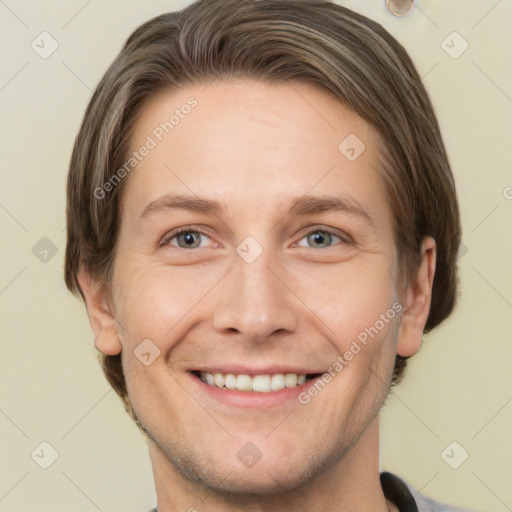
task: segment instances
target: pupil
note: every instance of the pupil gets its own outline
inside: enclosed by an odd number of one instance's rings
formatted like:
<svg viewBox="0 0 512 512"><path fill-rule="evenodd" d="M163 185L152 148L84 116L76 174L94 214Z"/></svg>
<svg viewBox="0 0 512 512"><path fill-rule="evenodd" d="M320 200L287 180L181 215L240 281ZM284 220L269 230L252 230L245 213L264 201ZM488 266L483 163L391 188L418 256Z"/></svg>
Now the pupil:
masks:
<svg viewBox="0 0 512 512"><path fill-rule="evenodd" d="M186 246L187 245L192 246L196 245L196 234L192 233L189 232L182 235L182 239Z"/></svg>
<svg viewBox="0 0 512 512"><path fill-rule="evenodd" d="M313 245L318 246L322 246L329 243L330 238L329 234L319 231L311 235L312 239Z"/></svg>
<svg viewBox="0 0 512 512"><path fill-rule="evenodd" d="M315 243L320 244L324 243L324 235L321 233L316 233L315 236Z"/></svg>

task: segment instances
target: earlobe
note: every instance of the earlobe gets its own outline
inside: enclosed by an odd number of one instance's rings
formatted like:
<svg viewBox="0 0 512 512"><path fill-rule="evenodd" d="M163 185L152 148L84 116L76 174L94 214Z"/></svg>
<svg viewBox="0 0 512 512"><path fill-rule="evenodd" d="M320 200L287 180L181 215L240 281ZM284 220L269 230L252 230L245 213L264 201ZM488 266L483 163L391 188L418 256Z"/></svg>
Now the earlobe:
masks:
<svg viewBox="0 0 512 512"><path fill-rule="evenodd" d="M398 355L405 357L409 357L416 353L420 348L424 329L429 316L436 263L436 241L431 237L425 237L422 242L421 251L421 259L417 274L415 279L411 279L407 285L403 299L404 309L396 350Z"/></svg>
<svg viewBox="0 0 512 512"><path fill-rule="evenodd" d="M104 289L92 279L88 270L82 267L77 276L79 284L85 298L86 306L90 324L95 337L95 345L98 350L106 355L117 355L121 353L122 347L118 334L116 321L107 304Z"/></svg>

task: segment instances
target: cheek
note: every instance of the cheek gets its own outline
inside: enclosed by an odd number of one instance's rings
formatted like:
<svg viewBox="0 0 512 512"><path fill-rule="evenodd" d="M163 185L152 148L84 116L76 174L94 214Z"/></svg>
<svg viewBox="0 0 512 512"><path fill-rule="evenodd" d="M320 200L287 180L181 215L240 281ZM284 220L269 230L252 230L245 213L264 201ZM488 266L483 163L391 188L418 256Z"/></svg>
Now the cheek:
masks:
<svg viewBox="0 0 512 512"><path fill-rule="evenodd" d="M223 273L221 268L172 267L145 261L130 265L126 264L119 267L116 277L116 313L120 328L123 345L128 348L148 337L163 350L168 349L169 341L176 338L181 326L186 324L190 314L200 309L203 300L222 278Z"/></svg>
<svg viewBox="0 0 512 512"><path fill-rule="evenodd" d="M396 315L398 297L393 274L394 270L387 259L380 256L371 256L357 261L347 262L336 268L320 268L313 273L303 272L292 281L297 283L294 289L297 295L304 303L325 325L326 329L325 334L342 346L363 332L377 323L377 327L382 328L381 321L382 315L386 316L386 326Z"/></svg>

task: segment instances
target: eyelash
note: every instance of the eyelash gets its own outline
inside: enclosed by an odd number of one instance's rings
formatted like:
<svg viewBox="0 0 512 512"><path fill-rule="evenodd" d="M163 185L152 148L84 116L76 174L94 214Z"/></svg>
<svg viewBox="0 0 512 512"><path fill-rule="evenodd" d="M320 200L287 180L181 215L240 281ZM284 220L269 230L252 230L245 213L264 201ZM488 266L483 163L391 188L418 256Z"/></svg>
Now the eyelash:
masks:
<svg viewBox="0 0 512 512"><path fill-rule="evenodd" d="M344 244L353 244L352 238L345 234L343 236L338 232L326 228L321 226L313 226L300 238L298 242L294 243L293 246L299 246L298 243L308 236L316 232L326 233L332 236L338 237L341 241L333 245ZM209 234L202 229L191 226L189 227L177 228L176 230L172 231L165 236L160 243L162 247L170 244L173 239L184 233L198 233L207 237L212 238ZM177 246L173 246L179 249L188 250L194 249L196 248L187 249ZM333 246L329 246L328 248Z"/></svg>

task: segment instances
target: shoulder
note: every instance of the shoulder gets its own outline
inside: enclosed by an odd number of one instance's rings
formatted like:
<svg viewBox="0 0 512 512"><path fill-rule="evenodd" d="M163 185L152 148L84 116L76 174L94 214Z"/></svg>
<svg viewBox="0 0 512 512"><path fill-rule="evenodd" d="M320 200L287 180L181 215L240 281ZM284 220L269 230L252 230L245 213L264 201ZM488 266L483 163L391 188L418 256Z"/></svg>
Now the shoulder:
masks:
<svg viewBox="0 0 512 512"><path fill-rule="evenodd" d="M474 510L466 509L457 507L436 501L433 499L420 493L416 493L414 496L418 507L418 512L477 512ZM411 488L413 491L415 490Z"/></svg>
<svg viewBox="0 0 512 512"><path fill-rule="evenodd" d="M419 492L406 481L391 473L384 471L381 475L381 482L383 489L385 495L395 503L399 507L400 511L423 512L476 512L476 511L457 507L439 502Z"/></svg>

